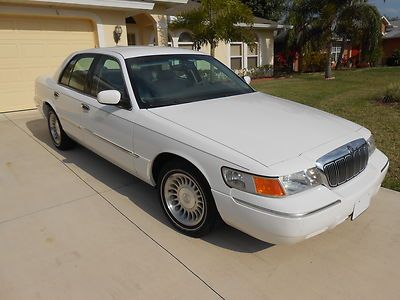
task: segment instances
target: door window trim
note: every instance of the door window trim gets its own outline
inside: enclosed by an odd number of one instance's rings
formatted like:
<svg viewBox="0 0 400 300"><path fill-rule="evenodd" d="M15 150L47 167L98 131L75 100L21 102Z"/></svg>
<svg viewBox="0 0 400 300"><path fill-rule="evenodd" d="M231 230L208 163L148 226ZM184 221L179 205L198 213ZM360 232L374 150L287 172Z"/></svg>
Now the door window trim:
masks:
<svg viewBox="0 0 400 300"><path fill-rule="evenodd" d="M103 59L107 59L107 58L111 59L117 63L119 64L122 79L123 79L125 91L126 93L127 99L129 102L129 107L122 107L124 106L118 104L114 105L110 105L112 106L116 106L122 109L128 110L132 110L133 107L132 104L131 98L128 91L127 86L126 80L122 69L122 66L118 58L108 54L98 54L98 55L97 59L93 62L94 66L91 69L88 74L88 78L91 80L87 80L87 87L86 85L87 91L87 95L97 100L97 95L95 96L91 93L91 89L93 82L93 75L96 70L100 67L100 63Z"/></svg>
<svg viewBox="0 0 400 300"><path fill-rule="evenodd" d="M71 58L62 71L58 79L58 84L69 89L84 95L89 96L91 96L87 93L88 85L88 81L87 79L90 74L92 69L96 65L98 57L98 54L90 53L80 53L82 54L78 54ZM61 80L64 74L67 70L73 60L75 60L69 74L68 75L68 83L70 82L73 69L78 61L83 58L89 58L93 56L93 60L87 74L83 91L70 86L69 84L62 84Z"/></svg>

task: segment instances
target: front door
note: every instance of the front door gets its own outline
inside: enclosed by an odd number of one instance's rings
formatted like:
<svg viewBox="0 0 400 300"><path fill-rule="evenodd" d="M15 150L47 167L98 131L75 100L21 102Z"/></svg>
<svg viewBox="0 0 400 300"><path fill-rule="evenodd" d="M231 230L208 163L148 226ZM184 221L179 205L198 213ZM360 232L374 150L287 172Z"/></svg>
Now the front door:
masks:
<svg viewBox="0 0 400 300"><path fill-rule="evenodd" d="M82 114L83 126L87 129L84 131L85 144L100 155L127 171L131 173L135 172L134 164L133 141L133 124L130 120L132 116L131 106L120 64L117 59L109 56L100 56L95 67L90 75L91 79L88 87L90 95L85 101ZM117 105L106 105L102 104L97 101L97 94L105 90L118 90L121 94L121 102Z"/></svg>

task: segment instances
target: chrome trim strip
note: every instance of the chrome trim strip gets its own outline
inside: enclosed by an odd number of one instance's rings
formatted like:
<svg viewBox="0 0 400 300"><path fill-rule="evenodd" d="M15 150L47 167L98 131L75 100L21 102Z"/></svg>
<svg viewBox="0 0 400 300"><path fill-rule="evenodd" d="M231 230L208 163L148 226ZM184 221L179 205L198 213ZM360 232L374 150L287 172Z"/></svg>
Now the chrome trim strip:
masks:
<svg viewBox="0 0 400 300"><path fill-rule="evenodd" d="M324 174L323 179L324 185L332 187L336 187L349 181L361 173L367 167L369 156L368 143L362 138L348 143L324 155L316 161L316 165L320 173Z"/></svg>
<svg viewBox="0 0 400 300"><path fill-rule="evenodd" d="M338 200L332 203L318 209L309 212L301 213L286 213L268 209L252 204L243 201L236 198L233 198L235 202L244 206L258 210L264 212L275 215L275 216L284 217L288 218L295 219L306 217L317 213L321 211L332 207L337 205L341 203L341 200Z"/></svg>
<svg viewBox="0 0 400 300"><path fill-rule="evenodd" d="M342 157L344 157L355 150L358 149L368 142L363 138L362 138L355 140L348 143L338 148L337 148L321 157L317 160L316 165L320 170L323 170L325 165L330 162L334 161Z"/></svg>
<svg viewBox="0 0 400 300"><path fill-rule="evenodd" d="M140 156L138 155L132 151L121 146L115 143L100 135L95 132L91 131L87 129L87 131L88 131L95 136L103 140L123 151L124 151L133 156L136 158L137 158Z"/></svg>
<svg viewBox="0 0 400 300"><path fill-rule="evenodd" d="M384 166L381 170L381 173L386 169L389 164L389 160L387 160L386 164Z"/></svg>

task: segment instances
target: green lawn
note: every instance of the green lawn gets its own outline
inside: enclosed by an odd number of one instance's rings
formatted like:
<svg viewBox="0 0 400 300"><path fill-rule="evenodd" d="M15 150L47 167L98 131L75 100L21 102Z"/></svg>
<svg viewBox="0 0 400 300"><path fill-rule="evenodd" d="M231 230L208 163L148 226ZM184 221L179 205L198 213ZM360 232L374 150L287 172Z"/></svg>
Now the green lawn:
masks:
<svg viewBox="0 0 400 300"><path fill-rule="evenodd" d="M256 90L295 101L318 108L353 121L366 127L372 131L375 137L377 147L383 151L390 159L390 168L383 186L400 192L400 105L384 105L374 101L381 93L385 87L391 83L400 81L400 67L396 68L384 68L360 69L349 71L339 71L335 72L336 80L325 81L321 73L297 75L289 79L255 80L252 85Z"/></svg>

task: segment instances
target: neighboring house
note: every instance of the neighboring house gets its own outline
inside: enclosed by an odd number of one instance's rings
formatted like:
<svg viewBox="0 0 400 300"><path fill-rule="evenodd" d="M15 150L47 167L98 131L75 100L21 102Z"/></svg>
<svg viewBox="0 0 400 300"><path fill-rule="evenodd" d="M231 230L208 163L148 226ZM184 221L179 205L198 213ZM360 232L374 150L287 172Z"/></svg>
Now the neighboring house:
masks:
<svg viewBox="0 0 400 300"><path fill-rule="evenodd" d="M233 70L252 69L262 66L268 65L273 66L274 62L274 37L277 30L285 27L275 22L255 16L253 27L256 37L256 46L251 50L246 44L241 41L233 41L229 43L220 42L217 47L215 53L216 58L225 64ZM174 47L192 48L193 42L190 32L186 30L175 30L169 29L170 44ZM179 14L184 13L197 8L201 5L199 2L189 0L187 4L178 5L166 10L169 22L172 22ZM209 45L201 47L200 51L210 53ZM238 26L248 26L245 24L238 24Z"/></svg>
<svg viewBox="0 0 400 300"><path fill-rule="evenodd" d="M400 20L393 21L389 21L386 17L382 17L382 21L383 47L383 63L385 64L390 57L392 56L395 51L400 49Z"/></svg>
<svg viewBox="0 0 400 300"><path fill-rule="evenodd" d="M34 108L33 94L34 88L34 79L39 75L53 72L70 53L84 48L115 46L118 40L118 45L156 45L191 48L192 44L192 38L190 32L183 30L175 31L168 31L168 24L174 16L184 9L193 9L199 3L185 0L68 0L1 0L0 7L0 112L28 109ZM258 46L252 51L239 40L229 44L220 44L216 50L216 57L224 63L234 69L251 68L264 65L273 65L274 31L282 25L263 19L256 18L254 26L258 39ZM208 47L203 47L202 51L209 53Z"/></svg>

